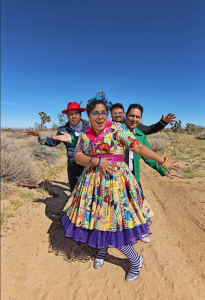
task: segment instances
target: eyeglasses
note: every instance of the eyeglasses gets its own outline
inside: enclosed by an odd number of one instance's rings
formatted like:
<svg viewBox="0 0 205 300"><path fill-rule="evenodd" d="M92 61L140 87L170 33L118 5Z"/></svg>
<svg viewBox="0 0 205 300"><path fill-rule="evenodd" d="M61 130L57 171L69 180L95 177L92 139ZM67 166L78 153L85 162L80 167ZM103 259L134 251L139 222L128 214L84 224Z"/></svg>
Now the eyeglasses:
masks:
<svg viewBox="0 0 205 300"><path fill-rule="evenodd" d="M90 113L92 114L94 118L98 118L100 115L105 118L106 117L108 116L108 112L107 111L103 111L102 113L97 112L99 111L95 111Z"/></svg>
<svg viewBox="0 0 205 300"><path fill-rule="evenodd" d="M123 112L114 112L116 113L112 113L112 115L123 115Z"/></svg>

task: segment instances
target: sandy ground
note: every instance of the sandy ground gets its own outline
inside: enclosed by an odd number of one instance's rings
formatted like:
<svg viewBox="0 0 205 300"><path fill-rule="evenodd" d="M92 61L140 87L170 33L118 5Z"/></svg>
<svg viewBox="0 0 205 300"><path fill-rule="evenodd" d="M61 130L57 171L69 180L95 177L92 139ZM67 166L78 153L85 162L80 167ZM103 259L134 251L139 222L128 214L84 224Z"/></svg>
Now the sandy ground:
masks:
<svg viewBox="0 0 205 300"><path fill-rule="evenodd" d="M59 219L63 216L62 210L68 199L69 189L66 183L67 179L66 170L62 172L58 180L48 183L49 196L45 200L38 199L34 204L30 203L20 208L19 212L2 228L1 249L2 262L1 267L2 274L1 299L22 300L52 300L56 299L83 300L127 299L132 300L177 299L186 300L193 299L197 300L205 299L205 257L204 253L205 245L204 233L205 229L205 186L196 178L190 180L180 179L171 180L159 175L143 163L141 170L141 181L145 194L155 213L152 219L151 234L151 242L148 244L141 242L135 245L135 249L144 256L144 263L139 277L135 282L127 283L124 276L129 269L129 263L123 255L116 249L109 249L104 266L98 270L93 269L93 258L97 251L87 246L64 237L64 230ZM25 191L30 189L24 187Z"/></svg>

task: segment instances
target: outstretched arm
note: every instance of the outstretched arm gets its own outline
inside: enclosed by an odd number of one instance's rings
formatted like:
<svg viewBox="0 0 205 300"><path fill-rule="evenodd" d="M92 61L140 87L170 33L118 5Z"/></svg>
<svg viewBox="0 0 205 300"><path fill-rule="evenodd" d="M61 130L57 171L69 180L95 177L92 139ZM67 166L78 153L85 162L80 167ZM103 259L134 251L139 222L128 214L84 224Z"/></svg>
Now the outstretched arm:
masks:
<svg viewBox="0 0 205 300"><path fill-rule="evenodd" d="M23 132L28 134L27 135L37 136L40 140L41 134L41 133L37 131L33 130L27 130Z"/></svg>
<svg viewBox="0 0 205 300"><path fill-rule="evenodd" d="M46 145L52 147L58 146L57 145L61 142L59 141L54 140L56 139L50 138L44 135L37 131L33 130L28 130L23 132L28 134L27 135L37 136L38 137L38 141L39 141L41 145ZM59 134L59 133L60 132L56 133Z"/></svg>
<svg viewBox="0 0 205 300"><path fill-rule="evenodd" d="M157 123L153 124L149 126L144 125L140 124L138 124L137 128L142 131L145 135L153 134L158 132L162 130L167 125L171 122L175 121L176 116L174 115L176 114L169 113L165 118L163 114L161 120Z"/></svg>

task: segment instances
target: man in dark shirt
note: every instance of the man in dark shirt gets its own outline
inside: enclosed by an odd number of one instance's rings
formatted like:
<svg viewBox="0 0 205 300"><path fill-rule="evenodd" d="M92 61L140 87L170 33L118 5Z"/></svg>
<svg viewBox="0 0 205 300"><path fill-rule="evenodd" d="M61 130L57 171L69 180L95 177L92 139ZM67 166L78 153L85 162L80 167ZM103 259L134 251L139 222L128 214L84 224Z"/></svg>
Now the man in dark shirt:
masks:
<svg viewBox="0 0 205 300"><path fill-rule="evenodd" d="M157 132L160 131L165 128L165 126L174 121L176 117L175 118L175 114L169 113L165 118L163 114L159 122L149 126L138 124L137 128L143 132L146 135L152 134ZM125 123L125 113L123 105L120 103L117 103L113 104L111 108L110 108L112 120L114 122Z"/></svg>
<svg viewBox="0 0 205 300"><path fill-rule="evenodd" d="M85 109L80 107L77 102L69 102L66 110L61 111L67 115L69 121L63 126L59 127L58 131L55 138L50 138L44 135L37 131L33 130L29 130L24 132L30 135L37 136L40 143L42 145L53 147L57 146L62 140L67 148L68 165L67 169L68 173L68 178L71 191L72 192L77 182L78 178L81 174L84 168L85 167L76 163L74 157L74 150L77 143L78 137L83 129L89 126L89 122L81 119L81 112L85 111ZM70 141L65 143L62 139L62 136L64 132L69 133L70 137ZM57 137L61 135L61 139L61 140Z"/></svg>

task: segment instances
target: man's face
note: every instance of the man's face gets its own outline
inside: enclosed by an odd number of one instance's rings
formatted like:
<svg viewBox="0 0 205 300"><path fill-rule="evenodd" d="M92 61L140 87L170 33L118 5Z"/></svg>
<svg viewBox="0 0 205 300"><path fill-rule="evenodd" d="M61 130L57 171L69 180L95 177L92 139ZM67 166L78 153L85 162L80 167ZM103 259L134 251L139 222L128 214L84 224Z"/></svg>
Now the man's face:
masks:
<svg viewBox="0 0 205 300"><path fill-rule="evenodd" d="M140 122L142 117L142 114L140 110L136 108L132 108L128 114L126 114L126 122L127 126L130 130L134 130Z"/></svg>
<svg viewBox="0 0 205 300"><path fill-rule="evenodd" d="M119 107L114 107L116 108L113 108L111 113L112 121L117 122L123 122L124 120L125 113L123 109Z"/></svg>
<svg viewBox="0 0 205 300"><path fill-rule="evenodd" d="M75 110L71 111L70 110L67 114L68 119L71 125L76 125L80 122L81 118L81 115L79 111Z"/></svg>

